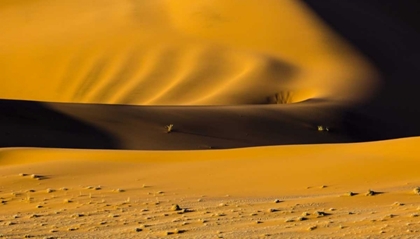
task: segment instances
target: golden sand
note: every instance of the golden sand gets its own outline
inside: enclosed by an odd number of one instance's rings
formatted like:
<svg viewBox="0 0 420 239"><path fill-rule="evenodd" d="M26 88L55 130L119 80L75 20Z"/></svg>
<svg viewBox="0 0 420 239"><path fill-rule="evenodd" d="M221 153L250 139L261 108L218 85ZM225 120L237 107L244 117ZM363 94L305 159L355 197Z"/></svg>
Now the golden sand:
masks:
<svg viewBox="0 0 420 239"><path fill-rule="evenodd" d="M272 130L274 125L281 123L280 132L312 138L315 142L326 142L316 129L316 122L340 121L337 108L362 103L373 97L379 86L374 68L357 51L325 25L307 6L296 0L200 0L111 0L93 1L71 0L2 0L0 4L0 98L52 102L121 104L154 106L167 105L156 112L154 108L143 108L143 112L117 105L117 111L107 111L99 107L75 105L41 105L58 114L45 114L50 122L58 119L75 120L82 131L88 125L115 138L121 148L137 147L175 149L219 145L226 147L241 147L275 142L276 134L264 135L264 130ZM225 150L161 151L90 150L42 148L0 148L0 237L9 238L265 238L377 238L381 237L416 238L420 235L418 220L420 210L419 137L377 142L350 144L325 144L261 147ZM221 137L209 137L207 133L198 135L204 127L222 123L226 118L230 122L219 129ZM27 125L22 125L11 138L26 137ZM166 134L164 127L172 123L179 133ZM59 130L51 126L52 135L61 135ZM141 134L132 132L134 128L146 129ZM342 140L339 135L330 134L331 139ZM255 142L247 139L249 128ZM211 105L216 108L196 107L192 105ZM187 106L175 112L172 106ZM234 132L236 139L225 138ZM85 132L73 131L83 138ZM261 106L261 104L280 104L276 106ZM171 118L164 111L171 112Z"/></svg>
<svg viewBox="0 0 420 239"><path fill-rule="evenodd" d="M38 237L70 237L111 236L115 238L146 238L163 236L169 233L180 233L187 238L198 237L202 238L222 236L228 238L248 237L253 238L264 235L293 237L297 236L319 238L326 237L352 237L379 236L382 232L389 236L406 237L418 235L417 216L420 212L419 196L413 189L420 185L418 151L419 138L404 139L360 144L286 146L207 151L117 151L14 148L0 150L1 210L2 234L7 237L21 237L27 234ZM370 189L376 193L371 196L365 195Z"/></svg>
<svg viewBox="0 0 420 239"><path fill-rule="evenodd" d="M120 1L115 0L99 1L63 0L59 2L40 1L8 1L0 3L1 24L0 49L1 78L0 93L1 98L59 102L152 105L217 105L240 104L266 104L269 98L278 95L293 95L287 99L287 103L297 102L312 98L326 98L347 103L360 102L370 97L377 83L374 79L375 71L358 53L330 30L305 5L293 0L240 1L163 1Z"/></svg>

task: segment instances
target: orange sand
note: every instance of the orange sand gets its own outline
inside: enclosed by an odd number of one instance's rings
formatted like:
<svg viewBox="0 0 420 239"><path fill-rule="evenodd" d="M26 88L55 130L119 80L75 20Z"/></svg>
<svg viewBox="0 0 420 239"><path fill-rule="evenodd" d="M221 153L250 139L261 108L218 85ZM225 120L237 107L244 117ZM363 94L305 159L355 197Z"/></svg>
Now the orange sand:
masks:
<svg viewBox="0 0 420 239"><path fill-rule="evenodd" d="M8 1L0 3L0 49L2 69L0 73L0 98L59 102L158 105L197 105L264 104L276 94L291 94L286 103L297 102L312 98L324 98L345 103L361 102L372 95L377 83L373 78L375 73L371 66L352 48L330 30L304 5L294 0L236 1L204 1L196 2L188 0L177 1L163 0L120 1L114 0L100 1L64 0L59 2L45 1Z"/></svg>
<svg viewBox="0 0 420 239"><path fill-rule="evenodd" d="M412 190L420 184L418 170L420 163L418 159L420 138L410 138L397 140L358 144L265 147L232 150L163 152L155 151L109 151L42 149L4 149L0 151L1 197L3 201L1 220L3 224L2 235L19 237L28 234L38 237L47 236L68 237L111 236L115 238L142 238L159 237L179 230L184 238L199 237L205 238L219 235L228 238L270 236L306 237L321 238L326 236L351 238L358 237L386 235L409 238L420 234L416 217L420 209L419 197ZM185 213L170 210L172 204L179 204L181 208L189 208ZM27 176L19 176L20 173L40 175L40 181ZM382 193L374 196L364 196L369 189ZM315 215L316 211L326 212L325 216ZM38 215L37 219L28 219L32 215ZM347 196L348 191L359 195ZM304 212L306 220L300 221ZM136 232L136 228L141 228L142 232ZM49 187L54 192L46 192ZM274 199L282 200L275 204Z"/></svg>
<svg viewBox="0 0 420 239"><path fill-rule="evenodd" d="M93 1L71 0L2 0L0 7L0 99L74 103L66 105L1 101L5 117L1 117L3 138L16 145L33 145L39 142L51 147L55 141L83 141L82 146L134 149L210 149L293 143L347 142L355 139L353 129L362 130L376 124L375 131L386 130L374 120L345 122L342 111L374 98L379 85L376 71L361 54L326 26L307 6L296 0L202 0L111 0ZM381 237L420 238L419 215L420 197L414 189L420 185L419 137L377 142L350 144L322 144L262 147L222 150L174 151L126 151L43 148L0 148L0 238L158 238L166 236L176 238L350 238ZM84 105L80 103L147 105L142 107ZM168 134L163 130L166 124L174 124L174 132ZM319 125L332 127L330 132L317 132ZM376 192L371 196L364 195L370 188Z"/></svg>

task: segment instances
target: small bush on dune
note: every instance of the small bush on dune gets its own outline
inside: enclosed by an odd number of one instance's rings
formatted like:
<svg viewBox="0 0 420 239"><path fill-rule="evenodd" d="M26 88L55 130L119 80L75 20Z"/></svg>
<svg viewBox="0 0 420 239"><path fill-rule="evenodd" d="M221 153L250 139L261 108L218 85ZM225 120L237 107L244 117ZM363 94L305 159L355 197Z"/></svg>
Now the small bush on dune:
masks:
<svg viewBox="0 0 420 239"><path fill-rule="evenodd" d="M166 125L165 127L167 131L167 133L169 133L173 131L173 126L175 125L172 124L168 124L170 125Z"/></svg>

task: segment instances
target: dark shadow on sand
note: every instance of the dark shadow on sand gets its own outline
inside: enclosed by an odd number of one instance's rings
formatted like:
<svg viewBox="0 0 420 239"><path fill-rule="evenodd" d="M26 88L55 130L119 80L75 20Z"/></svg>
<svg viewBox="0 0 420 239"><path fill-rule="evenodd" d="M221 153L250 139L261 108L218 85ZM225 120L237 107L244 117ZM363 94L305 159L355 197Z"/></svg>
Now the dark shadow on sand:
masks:
<svg viewBox="0 0 420 239"><path fill-rule="evenodd" d="M343 131L357 141L367 141L416 136L420 136L420 109L418 105L420 88L420 68L418 64L420 56L420 19L419 15L420 1L414 0L397 1L389 0L304 0L328 25L360 51L380 71L382 85L374 99L364 105L348 110L344 116Z"/></svg>
<svg viewBox="0 0 420 239"><path fill-rule="evenodd" d="M112 137L99 129L63 114L50 109L42 103L25 101L5 100L0 100L0 147L42 147L96 149L113 149L118 148L118 145Z"/></svg>

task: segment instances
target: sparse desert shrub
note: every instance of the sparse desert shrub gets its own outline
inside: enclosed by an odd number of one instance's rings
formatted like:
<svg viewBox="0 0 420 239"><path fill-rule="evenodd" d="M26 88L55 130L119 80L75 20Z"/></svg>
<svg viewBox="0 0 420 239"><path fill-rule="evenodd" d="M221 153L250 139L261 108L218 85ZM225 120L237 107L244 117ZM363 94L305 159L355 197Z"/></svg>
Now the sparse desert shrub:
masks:
<svg viewBox="0 0 420 239"><path fill-rule="evenodd" d="M268 98L269 103L274 104L288 104L292 103L292 92L288 91L284 91L277 93L272 96Z"/></svg>
<svg viewBox="0 0 420 239"><path fill-rule="evenodd" d="M172 124L168 124L170 125L166 125L165 127L167 131L167 133L171 133L173 130L173 126L175 125Z"/></svg>
<svg viewBox="0 0 420 239"><path fill-rule="evenodd" d="M319 125L318 127L317 125L317 130L320 132L329 132L330 131L329 127L321 125Z"/></svg>

